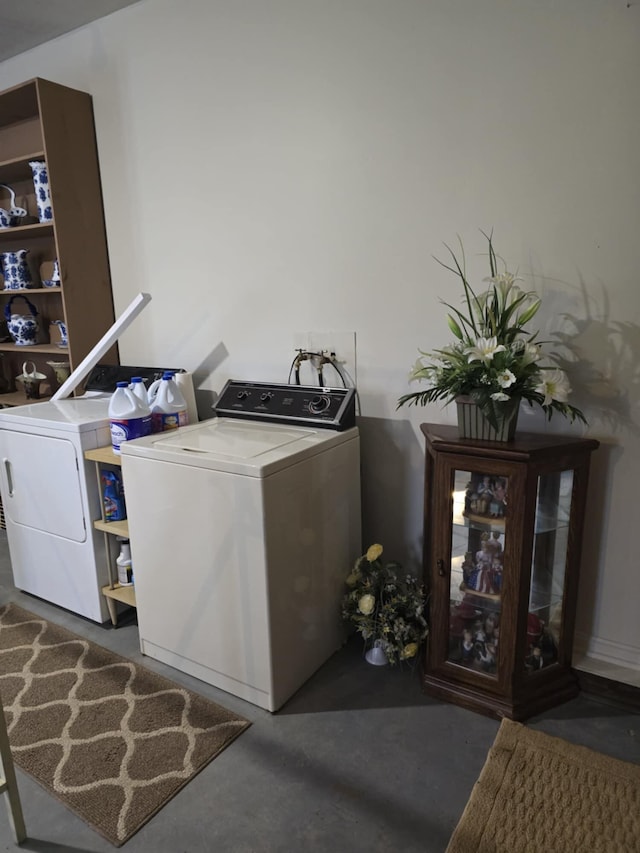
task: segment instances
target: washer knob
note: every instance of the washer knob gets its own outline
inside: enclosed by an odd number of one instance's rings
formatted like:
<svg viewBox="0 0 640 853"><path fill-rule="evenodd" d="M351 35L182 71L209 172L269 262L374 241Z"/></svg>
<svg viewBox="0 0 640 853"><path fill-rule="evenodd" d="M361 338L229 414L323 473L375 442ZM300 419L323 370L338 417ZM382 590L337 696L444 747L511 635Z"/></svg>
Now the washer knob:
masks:
<svg viewBox="0 0 640 853"><path fill-rule="evenodd" d="M325 411L329 408L330 404L330 400L328 396L324 395L317 395L310 401L309 406L309 411L313 414L319 414Z"/></svg>

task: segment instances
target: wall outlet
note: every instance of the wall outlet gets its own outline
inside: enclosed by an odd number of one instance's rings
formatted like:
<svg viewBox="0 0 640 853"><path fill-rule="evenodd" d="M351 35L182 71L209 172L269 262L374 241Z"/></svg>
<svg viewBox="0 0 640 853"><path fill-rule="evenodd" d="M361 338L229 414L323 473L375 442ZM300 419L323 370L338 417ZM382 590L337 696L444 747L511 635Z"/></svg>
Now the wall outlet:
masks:
<svg viewBox="0 0 640 853"><path fill-rule="evenodd" d="M322 352L335 357L345 377L347 386L352 387L357 385L356 340L356 332L301 332L294 334L293 346L295 350L303 350L311 352ZM329 386L340 387L343 383L331 367L327 366L324 371L325 382ZM303 365L301 371L301 384L315 384L316 380L309 365Z"/></svg>

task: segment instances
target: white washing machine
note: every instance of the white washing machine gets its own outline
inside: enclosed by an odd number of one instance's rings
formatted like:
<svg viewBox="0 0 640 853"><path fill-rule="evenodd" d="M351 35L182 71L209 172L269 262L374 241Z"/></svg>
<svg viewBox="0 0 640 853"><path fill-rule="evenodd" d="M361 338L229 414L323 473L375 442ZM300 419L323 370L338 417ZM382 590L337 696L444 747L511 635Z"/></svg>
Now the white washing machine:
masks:
<svg viewBox="0 0 640 853"><path fill-rule="evenodd" d="M225 386L216 407L217 417L193 426L128 442L122 447L122 469L126 492L141 652L268 710L275 711L343 644L345 634L339 613L345 578L361 551L360 470L359 434L355 424L353 389L324 389L232 381Z"/></svg>

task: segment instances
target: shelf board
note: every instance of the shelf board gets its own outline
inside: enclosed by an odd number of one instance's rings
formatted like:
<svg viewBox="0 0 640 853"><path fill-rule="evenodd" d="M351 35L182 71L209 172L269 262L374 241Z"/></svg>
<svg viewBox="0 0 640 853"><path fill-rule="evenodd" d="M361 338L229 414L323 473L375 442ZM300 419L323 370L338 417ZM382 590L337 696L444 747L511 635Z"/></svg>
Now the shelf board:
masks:
<svg viewBox="0 0 640 853"><path fill-rule="evenodd" d="M102 587L102 594L106 597L119 601L132 607L136 607L136 599L134 586L121 586L116 584L112 587L108 586Z"/></svg>
<svg viewBox="0 0 640 853"><path fill-rule="evenodd" d="M19 346L14 343L6 342L0 342L0 351L11 352L18 352L23 353L27 358L30 353L42 353L55 354L68 353L68 347L61 347L54 343L40 344L36 344L28 346Z"/></svg>
<svg viewBox="0 0 640 853"><path fill-rule="evenodd" d="M23 391L16 391L0 394L0 406L5 407L11 407L43 402L50 400L50 395L42 396L37 399L28 399Z"/></svg>
<svg viewBox="0 0 640 853"><path fill-rule="evenodd" d="M0 293L9 296L18 295L22 295L26 296L38 293L44 293L48 294L61 293L62 289L60 285L53 287L41 287L22 289L0 288Z"/></svg>
<svg viewBox="0 0 640 853"><path fill-rule="evenodd" d="M5 242L14 242L32 237L46 237L53 236L53 221L49 222L37 223L0 229L0 241Z"/></svg>
<svg viewBox="0 0 640 853"><path fill-rule="evenodd" d="M85 451L84 455L87 460L97 462L104 464L109 464L117 466L121 466L121 456L114 453L111 445L108 445Z"/></svg>
<svg viewBox="0 0 640 853"><path fill-rule="evenodd" d="M94 528L103 532L123 537L128 539L129 537L128 523L126 520L120 521L111 521L107 522L100 519L93 522Z"/></svg>
<svg viewBox="0 0 640 853"><path fill-rule="evenodd" d="M33 160L41 160L45 159L44 151L40 150L30 154L2 161L0 161L0 183L10 183L16 180L32 178L32 171L29 162Z"/></svg>

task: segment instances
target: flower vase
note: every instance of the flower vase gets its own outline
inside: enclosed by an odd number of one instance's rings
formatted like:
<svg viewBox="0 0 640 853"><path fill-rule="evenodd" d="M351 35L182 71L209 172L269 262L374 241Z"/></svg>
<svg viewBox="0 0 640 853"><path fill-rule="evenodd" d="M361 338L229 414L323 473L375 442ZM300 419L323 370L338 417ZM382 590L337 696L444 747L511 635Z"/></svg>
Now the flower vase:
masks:
<svg viewBox="0 0 640 853"><path fill-rule="evenodd" d="M41 222L50 222L53 218L53 214L50 196L49 181L46 162L37 160L28 162L32 170L34 188L39 220Z"/></svg>
<svg viewBox="0 0 640 853"><path fill-rule="evenodd" d="M365 660L372 665L381 666L388 664L388 659L384 650L382 640L375 640L372 648L369 649L365 654Z"/></svg>
<svg viewBox="0 0 640 853"><path fill-rule="evenodd" d="M455 400L457 409L458 431L461 438L475 439L498 442L505 442L514 440L517 424L520 400L514 401L513 405L508 409L497 430L491 424L485 417L481 409L470 396L457 396Z"/></svg>
<svg viewBox="0 0 640 853"><path fill-rule="evenodd" d="M29 249L17 249L19 250L4 252L0 253L0 263L2 267L2 273L4 280L4 290L19 290L33 288L33 282L27 258L30 251Z"/></svg>

